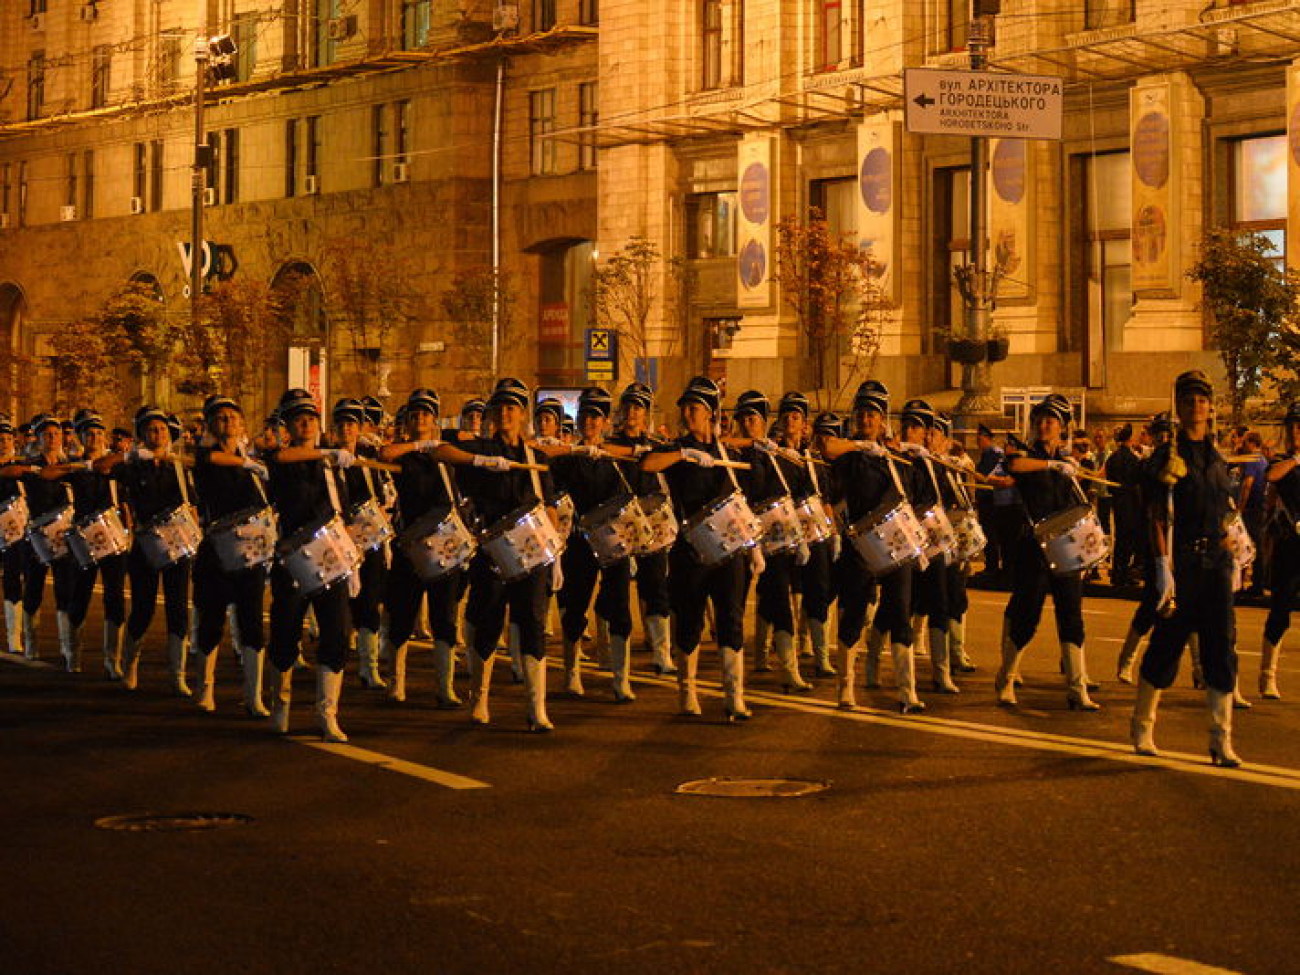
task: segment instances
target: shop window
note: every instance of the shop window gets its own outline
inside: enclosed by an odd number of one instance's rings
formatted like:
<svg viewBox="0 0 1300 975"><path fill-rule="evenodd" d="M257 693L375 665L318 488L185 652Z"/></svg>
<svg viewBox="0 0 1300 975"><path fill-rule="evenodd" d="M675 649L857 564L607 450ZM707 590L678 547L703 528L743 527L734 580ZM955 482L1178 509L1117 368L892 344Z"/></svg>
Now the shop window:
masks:
<svg viewBox="0 0 1300 975"><path fill-rule="evenodd" d="M688 195L686 200L687 222L687 254L690 259L701 259L734 257L736 253L736 192L729 191Z"/></svg>

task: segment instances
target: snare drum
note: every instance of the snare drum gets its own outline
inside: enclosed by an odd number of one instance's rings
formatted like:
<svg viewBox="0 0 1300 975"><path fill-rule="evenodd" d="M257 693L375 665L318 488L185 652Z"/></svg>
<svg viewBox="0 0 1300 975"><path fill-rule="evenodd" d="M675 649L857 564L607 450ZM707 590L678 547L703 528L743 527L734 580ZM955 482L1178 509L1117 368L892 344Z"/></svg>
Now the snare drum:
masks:
<svg viewBox="0 0 1300 975"><path fill-rule="evenodd" d="M793 499L785 495L767 500L754 507L753 512L762 527L761 545L765 555L775 555L795 550L804 542L803 532Z"/></svg>
<svg viewBox="0 0 1300 975"><path fill-rule="evenodd" d="M353 541L342 518L337 513L327 520L311 523L277 545L277 556L298 587L303 596L310 597L349 577L362 563L362 554Z"/></svg>
<svg viewBox="0 0 1300 975"><path fill-rule="evenodd" d="M949 514L956 540L955 558L960 562L968 562L978 557L987 545L986 535L974 510L963 508L954 508L949 510Z"/></svg>
<svg viewBox="0 0 1300 975"><path fill-rule="evenodd" d="M1033 529L1035 538L1045 555L1051 572L1059 577L1083 572L1101 562L1109 552L1105 533L1095 512L1090 505L1079 505L1056 513L1036 523Z"/></svg>
<svg viewBox="0 0 1300 975"><path fill-rule="evenodd" d="M563 542L541 503L528 507L521 507L492 525L480 538L480 547L488 557L494 569L505 581L510 582L523 578L535 569L552 564L563 550Z"/></svg>
<svg viewBox="0 0 1300 975"><path fill-rule="evenodd" d="M0 551L4 551L24 539L29 519L29 510L25 495L16 495L0 504Z"/></svg>
<svg viewBox="0 0 1300 975"><path fill-rule="evenodd" d="M391 521L378 498L371 498L352 507L347 515L347 528L358 549L364 552L376 550L395 536Z"/></svg>
<svg viewBox="0 0 1300 975"><path fill-rule="evenodd" d="M135 536L149 566L155 570L162 570L196 553L203 536L199 523L191 506L183 503L157 516Z"/></svg>
<svg viewBox="0 0 1300 975"><path fill-rule="evenodd" d="M552 506L556 512L556 530L561 540L562 549L567 542L573 531L576 517L576 511L575 504L571 496L565 491L559 491L556 496Z"/></svg>
<svg viewBox="0 0 1300 975"><path fill-rule="evenodd" d="M670 498L666 494L656 493L638 497L639 506L645 516L648 533L644 544L635 554L639 556L653 554L671 548L678 536L679 528Z"/></svg>
<svg viewBox="0 0 1300 975"><path fill-rule="evenodd" d="M872 574L878 577L887 575L907 565L925 563L925 533L910 504L904 500L891 504L887 502L848 527L845 534Z"/></svg>
<svg viewBox="0 0 1300 975"><path fill-rule="evenodd" d="M76 520L66 536L68 547L81 568L90 569L109 557L125 554L130 548L131 536L116 507L101 510Z"/></svg>
<svg viewBox="0 0 1300 975"><path fill-rule="evenodd" d="M925 535L925 554L927 559L932 561L952 554L956 549L956 537L946 509L941 505L937 504L924 512L921 518L921 525Z"/></svg>
<svg viewBox="0 0 1300 975"><path fill-rule="evenodd" d="M452 506L435 507L400 534L399 545L417 574L426 581L434 581L468 565L479 547L474 535L465 524L458 510Z"/></svg>
<svg viewBox="0 0 1300 975"><path fill-rule="evenodd" d="M1253 563L1256 557L1256 547L1248 532L1244 520L1239 512L1233 511L1224 522L1225 546L1233 557L1236 569L1240 574Z"/></svg>
<svg viewBox="0 0 1300 975"><path fill-rule="evenodd" d="M50 565L57 559L67 555L69 551L66 537L73 524L73 509L70 504L46 512L30 521L27 528L27 537L35 554L44 565Z"/></svg>
<svg viewBox="0 0 1300 975"><path fill-rule="evenodd" d="M274 557L278 535L277 521L274 510L269 506L248 508L221 518L211 524L208 534L223 571L236 572L264 565Z"/></svg>
<svg viewBox="0 0 1300 975"><path fill-rule="evenodd" d="M718 565L735 553L752 548L760 541L762 527L740 491L713 500L689 519L685 527L685 537L705 567Z"/></svg>
<svg viewBox="0 0 1300 975"><path fill-rule="evenodd" d="M797 503L795 508L806 542L810 545L828 540L836 534L836 526L834 518L827 510L825 504L819 495L810 495Z"/></svg>
<svg viewBox="0 0 1300 975"><path fill-rule="evenodd" d="M636 497L630 494L621 494L596 507L580 518L578 524L579 530L590 546L599 564L603 567L617 563L644 549L650 533L649 523Z"/></svg>

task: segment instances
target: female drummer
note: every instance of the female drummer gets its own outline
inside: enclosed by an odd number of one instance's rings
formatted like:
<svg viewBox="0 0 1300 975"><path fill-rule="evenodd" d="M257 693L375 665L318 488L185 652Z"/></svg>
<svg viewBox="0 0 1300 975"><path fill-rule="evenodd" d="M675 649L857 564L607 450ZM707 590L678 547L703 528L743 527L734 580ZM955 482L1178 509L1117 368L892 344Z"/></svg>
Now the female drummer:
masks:
<svg viewBox="0 0 1300 975"><path fill-rule="evenodd" d="M20 538L7 544L0 558L0 569L3 573L3 596L7 651L12 654L22 654L22 596L26 561L25 556L25 543ZM26 493L19 478L28 469L15 448L15 430L10 417L0 415L0 506L7 506ZM7 475L4 470L12 465L17 468Z"/></svg>
<svg viewBox="0 0 1300 975"><path fill-rule="evenodd" d="M847 710L856 707L854 680L854 648L864 630L868 608L878 586L879 604L870 627L876 636L868 644L881 645L886 637L890 643L900 710L904 714L921 714L926 708L916 694L914 658L914 633L911 617L913 566L904 564L876 580L855 548L846 544L836 568L839 590L839 627L838 688L839 706ZM837 499L844 502L849 525L869 516L885 503L908 500L902 477L885 444L889 394L883 383L869 379L860 385L854 397L852 439L821 438L821 452L832 461ZM874 684L874 661L868 660L868 685Z"/></svg>
<svg viewBox="0 0 1300 975"><path fill-rule="evenodd" d="M1211 424L1213 388L1202 371L1180 373L1174 387L1179 429L1176 440L1153 454L1155 477L1147 496L1155 561L1159 612L1151 640L1141 664L1138 692L1130 727L1132 744L1139 755L1157 755L1153 733L1160 695L1174 680L1182 652L1192 634L1198 635L1210 719L1209 752L1212 765L1234 768L1242 764L1232 744L1232 705L1237 676L1233 595L1234 558L1225 545L1224 523L1230 513L1233 494L1225 461L1215 445Z"/></svg>
<svg viewBox="0 0 1300 975"><path fill-rule="evenodd" d="M453 710L462 704L454 688L453 649L457 642L457 609L467 569L455 569L430 582L422 579L400 544L394 546L385 599L389 616L387 635L392 670L388 696L396 701L405 701L407 652L420 607L426 600L433 640L436 707ZM424 518L434 512L449 514L453 507L463 508L450 470L431 455L440 444L438 437L439 396L433 389L415 389L400 412L404 415L407 438L382 449L381 458L403 468L394 478L398 497L399 531L407 534ZM470 518L467 512L462 512L462 520Z"/></svg>
<svg viewBox="0 0 1300 975"><path fill-rule="evenodd" d="M971 564L953 558L948 560L945 583L947 604L946 629L947 658L951 672L968 673L975 669L965 651L965 619L969 606L967 591L967 580ZM974 507L969 488L963 483L960 473L949 467L937 467L935 471L943 504L950 510L957 508L966 509L974 518ZM952 427L951 417L944 413L937 413L927 446L933 458L949 459ZM932 658L937 634L930 631ZM974 477L973 464L965 469Z"/></svg>
<svg viewBox="0 0 1300 975"><path fill-rule="evenodd" d="M379 673L379 639L382 599L385 591L390 549L386 543L363 552L363 561L358 571L360 590L350 603L352 623L355 628L359 675L363 684L369 689L383 689L387 686ZM376 446L378 426L373 417L373 406L369 410L359 399L345 398L337 401L332 410L334 445L357 457L377 458L378 453ZM342 472L348 496L354 507L373 500L383 506L382 473L362 465L353 465ZM404 687L401 695L392 695L399 701L404 699ZM363 429L368 428L367 436L363 439Z"/></svg>
<svg viewBox="0 0 1300 975"><path fill-rule="evenodd" d="M682 533L670 552L669 580L674 630L673 639L678 675L680 711L684 714L701 715L697 692L698 649L707 605L711 601L715 617L715 630L722 657L722 677L726 716L730 721L745 720L752 716L744 701L743 620L746 579L746 557L739 552L711 567L703 565ZM712 501L737 490L733 472L715 465L719 459L727 459L726 450L714 434L722 397L717 384L705 377L693 378L677 401L685 431L679 438L655 448L641 459L642 471L665 474L679 521L685 523L706 509Z"/></svg>
<svg viewBox="0 0 1300 975"><path fill-rule="evenodd" d="M554 730L546 709L546 668L544 628L552 577L558 574L558 566L537 566L521 578L506 583L494 571L485 552L480 550L472 562L466 620L473 628L473 646L469 656L472 703L471 721L482 726L490 721L488 701L493 659L507 609L513 625L518 627L524 681L528 704L529 729L544 732ZM522 509L554 501L554 490L549 473L525 438L528 418L529 388L514 377L499 380L488 402L487 425L490 433L471 440L461 440L458 447L443 442L433 452L434 458L464 467L460 480L483 524L490 529ZM554 522L554 508L546 507L547 515Z"/></svg>
<svg viewBox="0 0 1300 975"><path fill-rule="evenodd" d="M1036 632L1047 595L1051 593L1067 688L1067 703L1071 710L1097 711L1100 707L1089 698L1083 645L1085 637L1082 609L1082 574L1054 575L1032 532L1026 528L1014 544L1012 595L1005 610L1002 643L1002 663L994 682L1000 706L1016 707L1015 679L1021 656ZM1009 460L1009 467L1032 524L1082 503L1075 476L1079 468L1068 458L1069 444L1063 437L1072 420L1072 407L1064 395L1052 393L1034 406L1029 415L1036 439L1027 451Z"/></svg>
<svg viewBox="0 0 1300 975"><path fill-rule="evenodd" d="M670 603L668 580L669 548L664 548L656 552L635 557L635 581L646 639L652 652L652 665L660 675L675 675L677 671L671 650ZM619 405L620 423L617 432L607 440L610 444L631 448L637 458L641 457L663 441L651 434L649 427L650 414L653 404L653 393L649 386L634 381L621 392ZM643 498L657 494L667 496L669 491L661 474L645 474L637 466L625 465L622 469L637 496Z"/></svg>
<svg viewBox="0 0 1300 975"><path fill-rule="evenodd" d="M222 566L211 533L213 526L234 515L267 509L269 501L263 482L270 476L266 467L247 453L243 411L233 399L210 395L204 405L204 420L210 436L196 449L194 475L205 533L194 562L194 602L197 613L194 648L202 663L198 705L203 711L215 711L214 687L218 648L229 608L233 604L243 678L244 707L251 716L266 717L269 713L261 700L264 644L263 609L269 562L231 570Z"/></svg>
<svg viewBox="0 0 1300 975"><path fill-rule="evenodd" d="M1282 640L1289 627L1293 601L1300 586L1300 473L1296 472L1300 464L1300 402L1292 402L1288 407L1284 420L1284 446L1282 454L1274 460L1267 473L1267 478L1274 490L1277 503L1277 516L1273 522L1274 543L1271 549L1271 563L1268 577L1272 583L1271 606L1264 630L1259 677L1259 692L1264 699L1275 700L1281 697L1277 681L1277 669Z"/></svg>
<svg viewBox="0 0 1300 975"><path fill-rule="evenodd" d="M271 714L272 728L281 734L288 733L294 665L299 656L304 617L309 607L317 620L319 635L316 652L317 680L315 710L323 741L346 743L347 739L337 720L343 674L350 637L349 589L357 584L355 572L347 580L304 597L287 568L277 560L270 573L271 604L269 658L277 674L276 698ZM308 527L323 524L346 511L349 501L344 480L335 474L355 463L355 455L343 449L320 449L320 412L310 391L294 388L283 393L277 410L287 425L288 444L264 455L270 473L269 494L279 514L282 543Z"/></svg>
<svg viewBox="0 0 1300 975"><path fill-rule="evenodd" d="M126 616L125 588L126 572L126 553L100 557L94 564L75 573L72 595L68 613L74 647L79 645L80 633L88 613L96 581L101 584L104 615L102 652L105 671L109 680L121 680L121 635ZM106 510L119 508L118 485L111 476L96 471L92 468L65 475L73 490L75 520L79 522ZM97 415L85 412L76 423L77 434L83 446L82 463L92 464L108 455L107 436L104 421Z"/></svg>

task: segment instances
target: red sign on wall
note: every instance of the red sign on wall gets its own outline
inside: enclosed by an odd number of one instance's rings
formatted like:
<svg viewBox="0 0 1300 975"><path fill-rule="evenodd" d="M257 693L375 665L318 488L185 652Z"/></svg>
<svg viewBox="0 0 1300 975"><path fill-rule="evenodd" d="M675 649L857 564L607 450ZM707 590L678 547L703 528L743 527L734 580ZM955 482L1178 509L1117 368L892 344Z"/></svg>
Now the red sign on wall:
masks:
<svg viewBox="0 0 1300 975"><path fill-rule="evenodd" d="M570 340L570 313L569 306L565 303L550 303L540 305L539 340L541 344L567 344Z"/></svg>

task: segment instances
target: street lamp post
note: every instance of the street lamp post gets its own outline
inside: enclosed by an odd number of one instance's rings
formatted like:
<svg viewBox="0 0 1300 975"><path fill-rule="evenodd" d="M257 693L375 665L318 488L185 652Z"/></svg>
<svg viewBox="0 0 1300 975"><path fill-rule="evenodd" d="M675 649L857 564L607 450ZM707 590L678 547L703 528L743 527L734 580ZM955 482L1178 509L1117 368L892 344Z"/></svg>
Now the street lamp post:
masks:
<svg viewBox="0 0 1300 975"><path fill-rule="evenodd" d="M210 53L207 25L207 0L201 0L200 9L199 31L195 41L194 51L196 71L194 104L195 146L192 174L192 201L189 268L189 290L191 325L197 329L200 323L203 274L204 201L207 169L211 159L211 147L206 143L205 122L205 95Z"/></svg>

